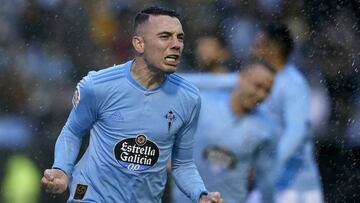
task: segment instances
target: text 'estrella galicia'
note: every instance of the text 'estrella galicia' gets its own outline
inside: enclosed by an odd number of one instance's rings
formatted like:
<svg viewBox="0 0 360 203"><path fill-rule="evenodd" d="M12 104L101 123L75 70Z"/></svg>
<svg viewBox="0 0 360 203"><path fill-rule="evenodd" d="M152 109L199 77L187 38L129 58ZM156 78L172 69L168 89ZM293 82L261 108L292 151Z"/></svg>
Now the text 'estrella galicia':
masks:
<svg viewBox="0 0 360 203"><path fill-rule="evenodd" d="M148 169L155 165L159 157L159 149L157 145L153 142L147 139L146 134L139 134L138 136L132 137L127 138L120 141L115 145L114 152L115 157L118 163L124 168L134 171L143 171Z"/></svg>

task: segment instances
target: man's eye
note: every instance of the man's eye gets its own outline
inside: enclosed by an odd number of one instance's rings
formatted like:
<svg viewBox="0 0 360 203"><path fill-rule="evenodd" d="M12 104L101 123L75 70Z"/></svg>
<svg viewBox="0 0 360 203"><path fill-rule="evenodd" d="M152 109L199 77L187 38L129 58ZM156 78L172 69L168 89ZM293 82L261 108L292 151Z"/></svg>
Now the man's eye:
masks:
<svg viewBox="0 0 360 203"><path fill-rule="evenodd" d="M163 39L167 39L169 37L165 35L161 35L160 38Z"/></svg>

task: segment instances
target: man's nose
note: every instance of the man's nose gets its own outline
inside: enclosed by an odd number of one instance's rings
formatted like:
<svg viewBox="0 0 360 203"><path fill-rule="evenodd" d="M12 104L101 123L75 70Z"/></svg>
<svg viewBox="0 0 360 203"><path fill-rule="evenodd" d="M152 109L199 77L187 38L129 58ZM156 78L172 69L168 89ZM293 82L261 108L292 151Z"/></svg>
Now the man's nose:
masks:
<svg viewBox="0 0 360 203"><path fill-rule="evenodd" d="M173 49L180 50L183 45L183 42L176 38L174 38L171 43L171 48Z"/></svg>

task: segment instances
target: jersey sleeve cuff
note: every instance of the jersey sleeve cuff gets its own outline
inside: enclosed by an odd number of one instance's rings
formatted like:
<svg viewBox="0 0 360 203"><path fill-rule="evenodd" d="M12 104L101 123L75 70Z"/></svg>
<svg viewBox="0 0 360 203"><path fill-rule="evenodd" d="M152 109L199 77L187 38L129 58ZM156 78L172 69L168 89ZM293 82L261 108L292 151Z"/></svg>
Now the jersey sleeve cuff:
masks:
<svg viewBox="0 0 360 203"><path fill-rule="evenodd" d="M207 195L208 193L208 191L204 188L201 189L195 193L193 194L195 195L191 197L191 198L194 203L198 203L202 195Z"/></svg>
<svg viewBox="0 0 360 203"><path fill-rule="evenodd" d="M202 191L204 192L201 192L199 196L199 201L204 194L205 196L208 195L208 192L206 191Z"/></svg>
<svg viewBox="0 0 360 203"><path fill-rule="evenodd" d="M61 170L69 177L70 177L72 169L72 167L68 166L70 167L63 166L55 163L52 167L52 169L57 169Z"/></svg>

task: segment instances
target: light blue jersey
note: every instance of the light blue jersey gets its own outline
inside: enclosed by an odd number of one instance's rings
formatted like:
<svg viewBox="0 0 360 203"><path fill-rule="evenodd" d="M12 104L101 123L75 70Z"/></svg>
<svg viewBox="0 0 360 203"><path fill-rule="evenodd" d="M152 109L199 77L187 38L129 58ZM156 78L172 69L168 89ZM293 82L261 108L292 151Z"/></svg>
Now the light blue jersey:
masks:
<svg viewBox="0 0 360 203"><path fill-rule="evenodd" d="M230 92L217 92L203 92L202 97L202 108L199 120L199 127L195 136L194 153L195 162L208 190L219 191L225 202L230 203L244 202L248 192L248 182L250 174L252 168L257 167L258 174L271 172L271 167L273 167L269 161L271 155L270 146L273 130L271 123L266 117L256 110L253 111L244 116L239 117L234 114L230 106ZM261 185L265 187L264 196L265 202L272 202L272 191L267 189L272 187L273 183L272 179L260 179ZM175 188L174 195L174 199L176 203L184 203L189 202Z"/></svg>
<svg viewBox="0 0 360 203"><path fill-rule="evenodd" d="M285 68L276 74L276 78L270 94L261 107L261 110L267 114L281 127L281 131L274 141L274 145L277 152L276 160L281 176L278 181L278 190L288 189L305 190L321 190L319 174L314 158L309 116L310 100L310 89L306 80L293 64L288 64Z"/></svg>
<svg viewBox="0 0 360 203"><path fill-rule="evenodd" d="M192 157L193 137L196 127L201 104L198 89L175 74L168 75L163 83L158 88L147 90L131 77L130 70L133 60L124 64L105 69L97 72L91 72L79 83L73 100L74 106L66 123L56 143L54 168L61 168L70 178L70 197L68 202L80 202L153 203L160 202L166 180L166 163L171 156L172 164L172 173L177 184L194 202L198 202L200 194L207 191L197 171ZM90 140L88 148L79 162L74 166L82 141L83 137L90 128Z"/></svg>

